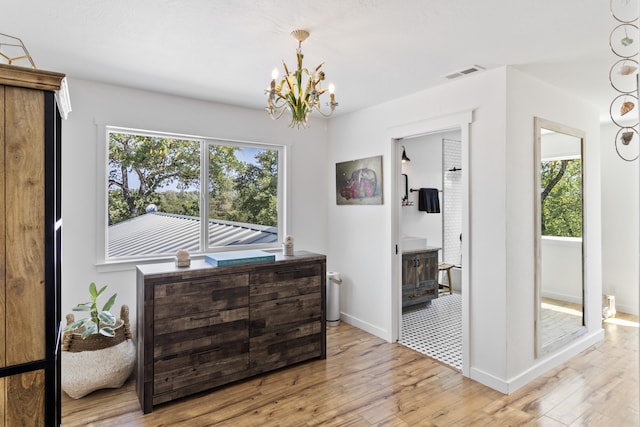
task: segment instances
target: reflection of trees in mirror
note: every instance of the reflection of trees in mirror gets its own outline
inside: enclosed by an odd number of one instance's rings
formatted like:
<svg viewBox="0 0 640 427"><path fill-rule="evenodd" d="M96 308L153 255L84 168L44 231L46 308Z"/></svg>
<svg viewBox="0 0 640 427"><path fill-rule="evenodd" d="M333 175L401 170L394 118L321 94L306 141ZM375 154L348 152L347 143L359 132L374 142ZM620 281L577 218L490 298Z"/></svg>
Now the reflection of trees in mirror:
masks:
<svg viewBox="0 0 640 427"><path fill-rule="evenodd" d="M541 225L542 235L566 237L582 237L582 175L580 159L545 160L541 164Z"/></svg>

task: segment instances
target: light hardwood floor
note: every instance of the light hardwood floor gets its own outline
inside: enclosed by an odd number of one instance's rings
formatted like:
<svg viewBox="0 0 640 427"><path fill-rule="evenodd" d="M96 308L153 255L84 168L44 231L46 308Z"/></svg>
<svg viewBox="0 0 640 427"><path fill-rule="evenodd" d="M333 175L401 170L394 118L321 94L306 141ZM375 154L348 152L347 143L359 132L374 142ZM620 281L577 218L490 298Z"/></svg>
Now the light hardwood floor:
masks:
<svg viewBox="0 0 640 427"><path fill-rule="evenodd" d="M638 336L637 317L620 314L604 324L606 339L509 396L504 395L466 378L452 369L399 344L391 344L347 324L328 329L328 359L323 361L313 361L157 407L147 416L141 413L131 379L122 389L97 391L79 401L63 396L63 426L362 426L616 426L639 426Z"/></svg>

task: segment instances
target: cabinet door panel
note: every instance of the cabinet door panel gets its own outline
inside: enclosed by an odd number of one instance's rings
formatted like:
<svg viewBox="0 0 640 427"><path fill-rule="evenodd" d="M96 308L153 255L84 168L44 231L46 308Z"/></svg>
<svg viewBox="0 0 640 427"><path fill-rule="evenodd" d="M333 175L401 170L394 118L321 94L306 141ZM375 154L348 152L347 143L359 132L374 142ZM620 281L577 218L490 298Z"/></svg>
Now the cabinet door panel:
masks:
<svg viewBox="0 0 640 427"><path fill-rule="evenodd" d="M324 283L322 276L322 267L319 263L276 270L265 270L251 276L250 295L250 360L251 368L261 372L321 356L322 352L322 287Z"/></svg>
<svg viewBox="0 0 640 427"><path fill-rule="evenodd" d="M416 259L414 255L403 254L402 261L402 306L405 307L415 304L421 301L416 301L417 295L417 285L418 283L416 271Z"/></svg>
<svg viewBox="0 0 640 427"><path fill-rule="evenodd" d="M417 271L418 287L423 288L429 287L430 288L436 285L438 270L438 262L437 253L433 252L434 253L428 253L417 256Z"/></svg>
<svg viewBox="0 0 640 427"><path fill-rule="evenodd" d="M6 364L11 365L45 359L45 307L44 234L44 100L42 92L28 89L5 87L5 152L6 262Z"/></svg>
<svg viewBox="0 0 640 427"><path fill-rule="evenodd" d="M411 256L403 255L403 260L402 264L403 272L403 284L408 288L415 288L417 281L415 271L415 257Z"/></svg>
<svg viewBox="0 0 640 427"><path fill-rule="evenodd" d="M272 328L262 330L260 334L251 338L250 343L251 368L257 368L262 372L321 356L322 326L320 321L316 321L286 328Z"/></svg>
<svg viewBox="0 0 640 427"><path fill-rule="evenodd" d="M237 274L194 278L184 281L156 284L154 291L153 395L155 404L229 382L228 377L247 370L249 365L249 299L248 274Z"/></svg>
<svg viewBox="0 0 640 427"><path fill-rule="evenodd" d="M438 286L437 282L438 268L438 255L436 251L431 251L427 252L417 252L409 254L403 254L402 271L403 276L402 285L402 306L404 307L427 302L438 296Z"/></svg>
<svg viewBox="0 0 640 427"><path fill-rule="evenodd" d="M45 374L43 370L38 370L21 374L5 377L6 393L9 398L6 403L6 415L5 419L8 426L19 426L23 427L34 426L45 426L44 413L44 388Z"/></svg>

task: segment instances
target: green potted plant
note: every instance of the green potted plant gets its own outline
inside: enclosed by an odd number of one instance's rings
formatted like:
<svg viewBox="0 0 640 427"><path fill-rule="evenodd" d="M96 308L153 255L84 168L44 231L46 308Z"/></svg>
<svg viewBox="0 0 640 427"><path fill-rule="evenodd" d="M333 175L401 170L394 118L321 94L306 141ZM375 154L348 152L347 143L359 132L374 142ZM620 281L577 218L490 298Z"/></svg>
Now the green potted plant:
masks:
<svg viewBox="0 0 640 427"><path fill-rule="evenodd" d="M70 397L77 399L101 388L119 388L129 378L135 365L136 355L135 345L133 344L129 321L129 310L126 305L122 305L119 319L110 312L116 301L117 293L112 295L100 309L98 299L105 293L107 286L98 289L93 281L89 286L90 301L77 304L72 311L88 313L88 316L76 321L73 314L66 315L67 325L63 330L62 355L62 388Z"/></svg>
<svg viewBox="0 0 640 427"><path fill-rule="evenodd" d="M97 300L104 292L108 286L104 285L99 291L94 281L89 286L89 292L91 301L78 304L72 311L90 311L90 316L73 322L67 325L64 329L65 332L70 331L80 331L82 339L86 339L93 334L100 334L107 337L115 337L115 332L114 327L116 324L116 317L109 311L113 306L117 297L117 293L113 294L103 307L101 311L98 311Z"/></svg>

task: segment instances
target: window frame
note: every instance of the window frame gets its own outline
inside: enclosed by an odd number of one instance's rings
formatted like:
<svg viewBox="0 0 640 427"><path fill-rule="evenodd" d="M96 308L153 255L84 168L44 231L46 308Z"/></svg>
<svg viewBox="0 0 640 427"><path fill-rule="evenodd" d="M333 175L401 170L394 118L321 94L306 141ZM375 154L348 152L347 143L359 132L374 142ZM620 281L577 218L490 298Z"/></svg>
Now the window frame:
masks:
<svg viewBox="0 0 640 427"><path fill-rule="evenodd" d="M128 127L102 124L98 126L98 141L102 141L103 149L98 151L100 153L97 168L98 177L97 204L99 218L97 226L98 234L96 241L98 258L96 264L103 271L109 271L118 266L133 267L135 264L170 261L174 259L175 254L138 255L127 257L110 257L108 253L109 233L108 208L109 150L109 133L128 133L142 136L183 139L200 143L200 243L198 251L191 253L191 259L203 258L205 254L233 250L260 249L269 249L278 248L286 233L287 221L287 196L286 192L287 162L287 146L283 144L238 140L226 138L192 135L173 132L153 131ZM241 148L252 148L274 150L278 151L277 218L278 235L276 242L259 244L209 247L208 234L209 196L208 185L209 157L209 149L211 145L237 146Z"/></svg>

